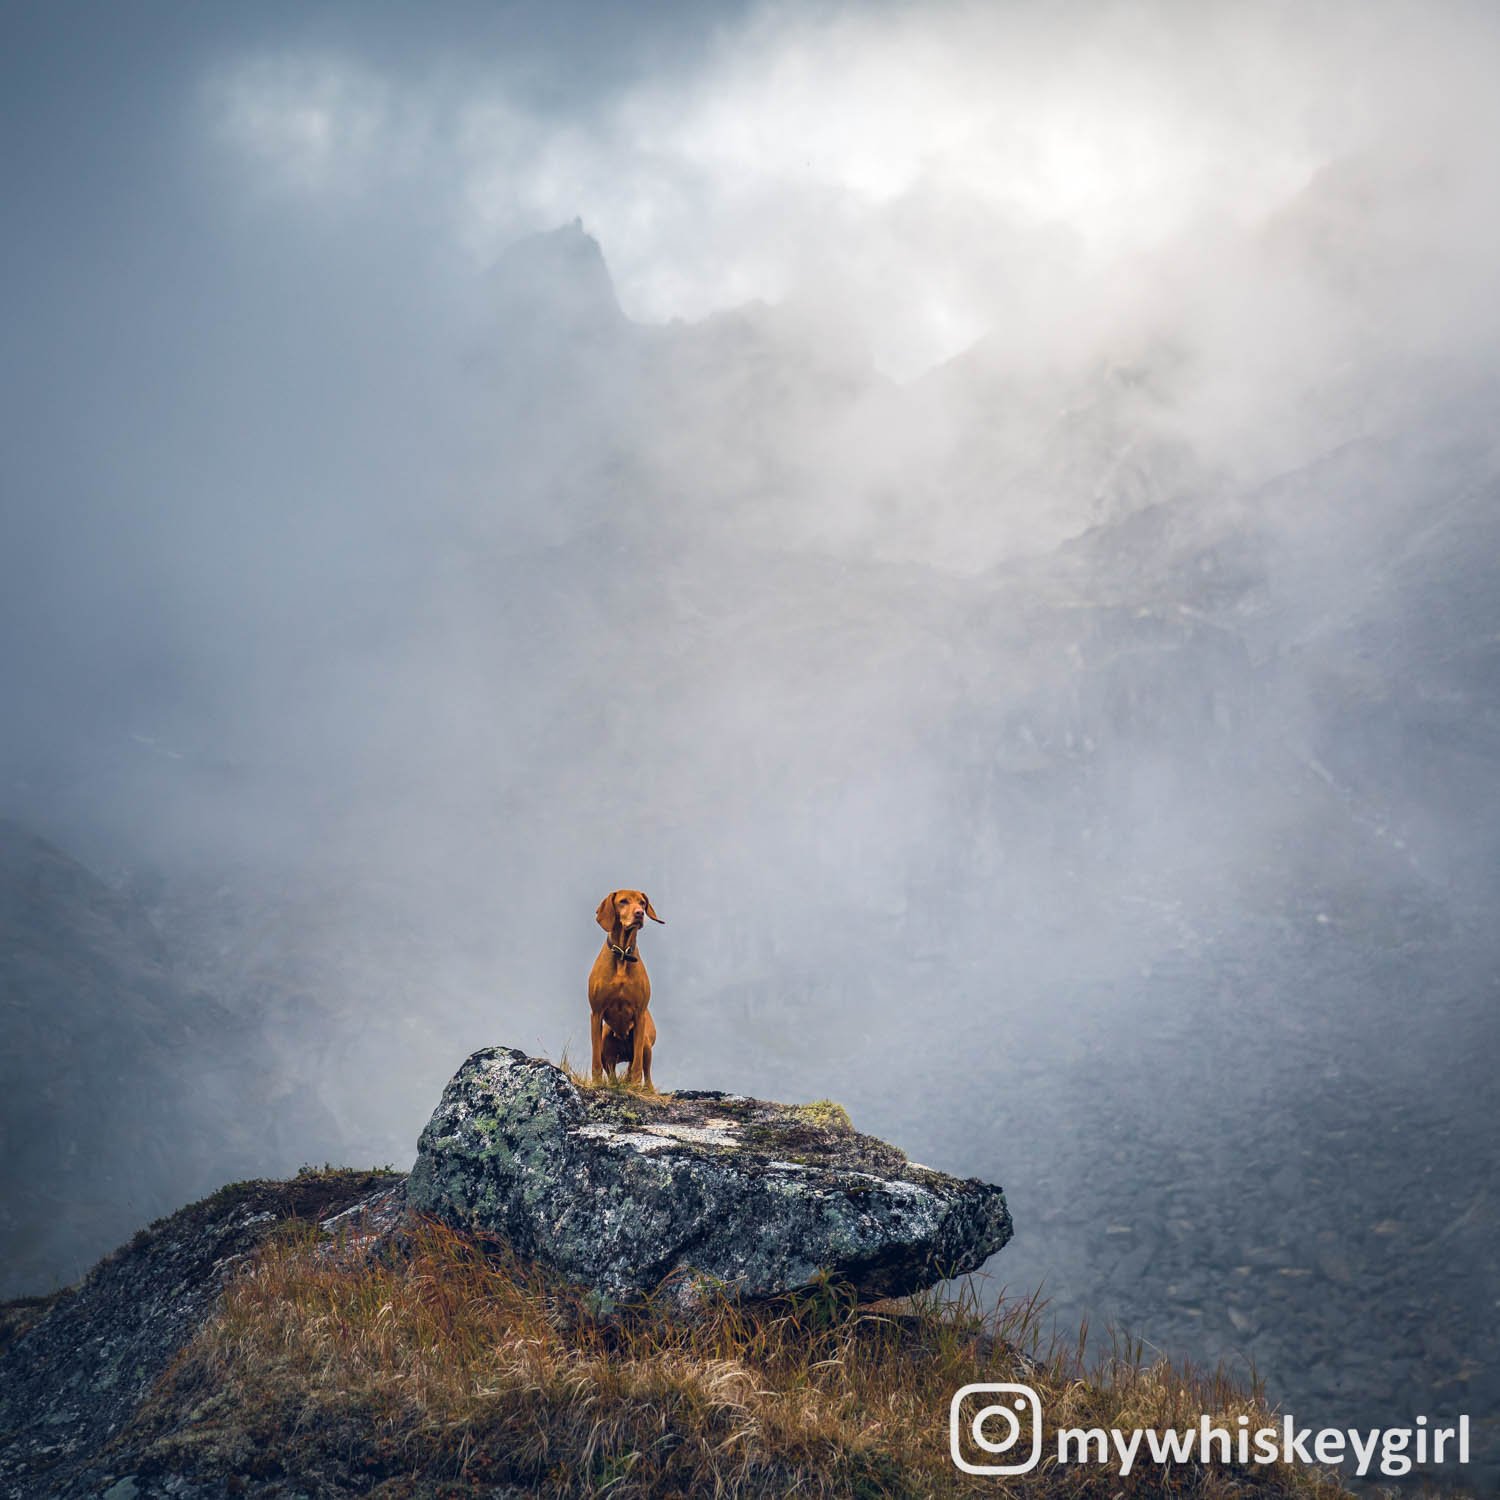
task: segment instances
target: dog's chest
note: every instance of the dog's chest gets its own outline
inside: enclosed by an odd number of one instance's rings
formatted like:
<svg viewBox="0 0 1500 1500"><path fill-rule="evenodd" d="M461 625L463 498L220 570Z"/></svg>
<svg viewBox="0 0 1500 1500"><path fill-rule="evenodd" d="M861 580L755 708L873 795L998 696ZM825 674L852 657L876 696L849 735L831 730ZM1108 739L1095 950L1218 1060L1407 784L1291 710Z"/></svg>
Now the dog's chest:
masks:
<svg viewBox="0 0 1500 1500"><path fill-rule="evenodd" d="M645 993L637 991L636 993L605 996L599 1008L604 1021L612 1032L623 1034L633 1030L640 1015L646 1009L647 997Z"/></svg>
<svg viewBox="0 0 1500 1500"><path fill-rule="evenodd" d="M650 983L643 963L638 960L627 964L615 963L606 955L602 955L591 976L590 997L592 1003L612 1029L617 1031L629 1029L650 998Z"/></svg>

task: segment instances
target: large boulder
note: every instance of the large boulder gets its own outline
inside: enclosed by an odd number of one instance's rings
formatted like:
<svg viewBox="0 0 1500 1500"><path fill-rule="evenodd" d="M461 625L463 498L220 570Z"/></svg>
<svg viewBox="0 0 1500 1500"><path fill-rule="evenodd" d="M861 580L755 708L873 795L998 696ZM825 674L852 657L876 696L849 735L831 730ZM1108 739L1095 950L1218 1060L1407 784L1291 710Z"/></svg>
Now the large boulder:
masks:
<svg viewBox="0 0 1500 1500"><path fill-rule="evenodd" d="M977 1268L1012 1237L1012 1223L1000 1188L974 1179L958 1179L910 1162L892 1145L854 1131L836 1106L791 1106L722 1093L694 1091L651 1097L610 1087L580 1088L560 1068L512 1049L488 1048L472 1055L452 1079L419 1141L419 1154L408 1185L410 1207L468 1231L502 1237L519 1251L613 1297L632 1297L667 1284L678 1300L692 1301L706 1280L756 1299L805 1288L827 1275L868 1298L905 1294Z"/></svg>

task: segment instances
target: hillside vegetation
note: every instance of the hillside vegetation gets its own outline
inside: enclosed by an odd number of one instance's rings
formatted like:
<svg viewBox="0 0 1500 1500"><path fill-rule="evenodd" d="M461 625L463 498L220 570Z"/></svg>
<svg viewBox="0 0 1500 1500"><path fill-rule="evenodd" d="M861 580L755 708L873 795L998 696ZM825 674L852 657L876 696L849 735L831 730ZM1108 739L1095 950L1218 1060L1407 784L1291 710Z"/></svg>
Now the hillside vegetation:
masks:
<svg viewBox="0 0 1500 1500"><path fill-rule="evenodd" d="M1039 1350L1036 1301L1008 1302L980 1317L973 1296L853 1306L832 1290L753 1309L723 1301L689 1322L648 1307L615 1310L490 1246L427 1223L414 1232L399 1258L341 1254L309 1225L289 1225L270 1238L228 1286L220 1315L203 1326L156 1388L126 1439L145 1471L242 1478L262 1493L457 1500L518 1490L561 1496L732 1495L923 1496L927 1495L1336 1497L1348 1493L1333 1476L1300 1469L1138 1465L1127 1478L1104 1466L1042 1467L1000 1489L996 1480L959 1474L948 1454L946 1417L953 1392L973 1381L1024 1381L1040 1393L1049 1437L1056 1426L1191 1427L1207 1412L1226 1426L1245 1413L1257 1427L1272 1420L1259 1392L1125 1348L1090 1369L1069 1349Z"/></svg>

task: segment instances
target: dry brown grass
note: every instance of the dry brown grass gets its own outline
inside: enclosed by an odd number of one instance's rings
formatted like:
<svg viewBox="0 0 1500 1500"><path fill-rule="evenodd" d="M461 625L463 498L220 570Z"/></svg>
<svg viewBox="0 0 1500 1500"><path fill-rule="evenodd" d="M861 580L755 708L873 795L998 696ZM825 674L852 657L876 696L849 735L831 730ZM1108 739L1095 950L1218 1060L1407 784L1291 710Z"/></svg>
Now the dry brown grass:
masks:
<svg viewBox="0 0 1500 1500"><path fill-rule="evenodd" d="M583 1090L604 1089L652 1103L671 1104L674 1096L669 1093L657 1091L647 1091L644 1086L631 1083L624 1072L611 1077L607 1073L602 1080L596 1082L592 1077L591 1072L581 1071L571 1063L568 1052L565 1048L557 1065L575 1086Z"/></svg>
<svg viewBox="0 0 1500 1500"><path fill-rule="evenodd" d="M374 1264L335 1254L307 1228L273 1238L230 1286L219 1318L203 1330L160 1385L133 1438L148 1440L152 1464L183 1472L284 1476L304 1493L440 1497L480 1496L507 1484L556 1496L1161 1496L1296 1496L1327 1500L1346 1491L1315 1471L1139 1466L1127 1479L1102 1466L1044 1467L1014 1482L966 1477L953 1468L947 1448L947 1406L957 1387L978 1380L1023 1380L1041 1392L1049 1435L1056 1425L1191 1426L1206 1411L1228 1426L1243 1411L1259 1426L1270 1417L1255 1393L1165 1363L1143 1366L1126 1351L1090 1370L1072 1353L1035 1357L1037 1305L1011 1302L980 1319L971 1298L855 1307L830 1290L766 1308L719 1302L688 1323L650 1307L604 1311L585 1293L434 1224L419 1228L401 1260Z"/></svg>

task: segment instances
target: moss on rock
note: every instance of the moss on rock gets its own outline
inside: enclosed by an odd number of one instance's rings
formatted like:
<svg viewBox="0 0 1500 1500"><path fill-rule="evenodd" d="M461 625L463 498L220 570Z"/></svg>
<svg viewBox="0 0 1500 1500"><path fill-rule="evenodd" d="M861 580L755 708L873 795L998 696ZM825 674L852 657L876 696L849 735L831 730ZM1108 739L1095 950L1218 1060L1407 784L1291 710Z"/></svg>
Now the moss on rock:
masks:
<svg viewBox="0 0 1500 1500"><path fill-rule="evenodd" d="M1011 1222L999 1187L914 1167L895 1146L854 1130L845 1110L831 1101L788 1105L706 1090L651 1097L619 1089L582 1087L562 1069L512 1049L488 1048L469 1058L448 1086L422 1137L408 1192L412 1208L471 1232L496 1237L608 1296L626 1298L653 1291L667 1277L686 1294L702 1276L749 1297L778 1296L830 1277L871 1298L908 1293L978 1266L1011 1238Z"/></svg>

